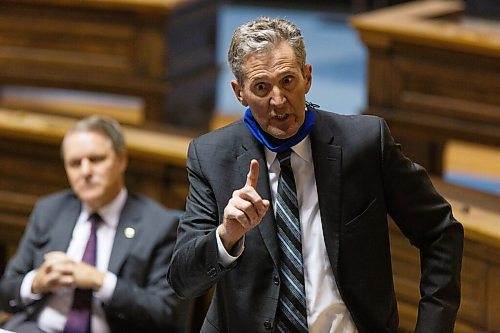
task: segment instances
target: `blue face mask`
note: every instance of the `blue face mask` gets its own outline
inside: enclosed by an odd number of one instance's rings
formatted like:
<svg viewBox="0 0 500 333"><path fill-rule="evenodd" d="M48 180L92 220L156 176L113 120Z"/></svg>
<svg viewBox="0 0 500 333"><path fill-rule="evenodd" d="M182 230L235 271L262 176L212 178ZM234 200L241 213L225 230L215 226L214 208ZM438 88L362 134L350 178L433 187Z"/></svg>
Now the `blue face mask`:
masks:
<svg viewBox="0 0 500 333"><path fill-rule="evenodd" d="M320 107L317 105L312 103L306 102L307 109L305 113L305 118L304 122L295 135L287 139L278 139L263 131L256 121L251 112L250 108L247 109L244 116L244 122L247 127L255 138L273 152L280 152L292 147L304 139L309 134L313 127L315 122L314 112L312 112L312 108Z"/></svg>

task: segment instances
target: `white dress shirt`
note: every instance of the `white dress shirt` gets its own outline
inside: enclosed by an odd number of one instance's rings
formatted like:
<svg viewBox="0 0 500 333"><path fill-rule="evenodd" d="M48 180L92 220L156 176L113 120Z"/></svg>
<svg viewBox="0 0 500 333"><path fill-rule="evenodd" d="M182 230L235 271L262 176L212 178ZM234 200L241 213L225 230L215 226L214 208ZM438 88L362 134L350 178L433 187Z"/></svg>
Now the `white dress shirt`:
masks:
<svg viewBox="0 0 500 333"><path fill-rule="evenodd" d="M306 296L308 328L310 333L356 333L357 330L349 312L340 295L330 264L324 241L312 155L309 136L292 148L291 163L296 184L298 200L304 270L304 277ZM275 207L280 168L279 162L276 158L276 154L266 148L266 157L272 196L273 207ZM244 250L244 243L236 253L236 257L229 255L225 250L217 233L219 256L222 265L227 266L235 260Z"/></svg>
<svg viewBox="0 0 500 333"><path fill-rule="evenodd" d="M97 229L97 246L98 254L96 260L96 268L105 273L103 285L98 291L94 292L91 324L93 333L106 333L110 332L101 303L107 303L112 296L117 282L117 276L107 270L115 235L121 212L127 199L127 189L122 189L116 198L97 212L101 217L103 221ZM43 330L49 333L63 332L73 300L74 288L67 288L57 292L50 297L37 319L38 326ZM91 223L87 220L93 212L84 204L74 228L71 239L66 253L71 259L81 261L90 233ZM21 296L24 303L28 304L42 297L41 295L31 293L31 287L36 271L31 271L25 277L21 286Z"/></svg>

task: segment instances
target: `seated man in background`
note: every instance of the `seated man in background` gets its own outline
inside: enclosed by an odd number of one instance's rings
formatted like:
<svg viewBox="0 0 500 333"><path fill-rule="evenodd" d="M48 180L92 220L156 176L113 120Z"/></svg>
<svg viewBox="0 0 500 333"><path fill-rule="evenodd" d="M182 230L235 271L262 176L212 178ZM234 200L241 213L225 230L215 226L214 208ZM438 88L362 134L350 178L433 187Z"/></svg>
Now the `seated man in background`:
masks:
<svg viewBox="0 0 500 333"><path fill-rule="evenodd" d="M176 297L167 281L166 276L175 241L178 218L174 211L169 211L151 200L128 192L124 183L124 175L128 164L123 134L118 123L111 119L99 116L92 116L79 121L66 133L62 145L62 154L68 179L72 189L45 197L37 202L16 254L9 263L0 284L0 298L3 309L15 313L3 328L20 332L94 332L138 333L143 332L185 332L188 326L187 305Z"/></svg>

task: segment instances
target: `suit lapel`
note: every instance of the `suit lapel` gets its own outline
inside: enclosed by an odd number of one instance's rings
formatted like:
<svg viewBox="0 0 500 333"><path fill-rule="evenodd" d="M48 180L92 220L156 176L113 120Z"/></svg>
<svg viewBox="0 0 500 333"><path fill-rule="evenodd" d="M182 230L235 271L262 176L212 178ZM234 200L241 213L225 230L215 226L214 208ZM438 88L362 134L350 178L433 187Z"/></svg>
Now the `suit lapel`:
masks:
<svg viewBox="0 0 500 333"><path fill-rule="evenodd" d="M120 219L117 227L112 249L108 266L108 270L118 275L119 270L123 263L123 262L130 252L134 239L140 231L140 212L135 201L129 196L120 215Z"/></svg>
<svg viewBox="0 0 500 333"><path fill-rule="evenodd" d="M245 183L249 169L250 163L252 159L257 159L259 163L259 177L256 190L262 198L266 199L272 202L269 181L266 158L262 147L245 127L242 143L241 151L237 158L237 162L239 166L240 174ZM267 212L262 221L258 226L258 229L269 252L276 266L279 267L279 258L278 245L276 235L276 229L272 207L270 207Z"/></svg>
<svg viewBox="0 0 500 333"><path fill-rule="evenodd" d="M330 126L326 125L320 119L320 114L316 113L317 117L315 126L311 134L311 143L320 211L321 216L324 239L332 270L338 281L337 267L339 250L339 236L341 213L341 177L342 147L333 144L334 137Z"/></svg>
<svg viewBox="0 0 500 333"><path fill-rule="evenodd" d="M73 230L78 218L81 211L81 204L79 200L74 196L72 196L65 206L59 218L55 222L51 232L52 232L49 249L49 251L61 251L66 252L72 237Z"/></svg>

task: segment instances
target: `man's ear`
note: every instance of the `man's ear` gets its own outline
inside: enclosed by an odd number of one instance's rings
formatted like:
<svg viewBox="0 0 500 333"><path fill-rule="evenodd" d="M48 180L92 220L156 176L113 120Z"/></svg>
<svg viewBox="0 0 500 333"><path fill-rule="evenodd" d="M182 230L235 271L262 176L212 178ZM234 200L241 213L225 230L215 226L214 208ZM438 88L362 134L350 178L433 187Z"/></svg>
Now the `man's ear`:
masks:
<svg viewBox="0 0 500 333"><path fill-rule="evenodd" d="M126 152L122 152L122 153L118 155L118 158L120 162L120 167L119 165L120 171L120 172L125 173L126 170L128 165L128 155Z"/></svg>
<svg viewBox="0 0 500 333"><path fill-rule="evenodd" d="M306 64L304 70L304 76L306 80L306 91L305 93L307 94L311 87L312 83L312 65L310 64Z"/></svg>
<svg viewBox="0 0 500 333"><path fill-rule="evenodd" d="M234 93L239 102L245 107L249 106L248 105L247 101L244 98L242 93L242 89L241 85L236 81L238 80L232 80L231 83Z"/></svg>

